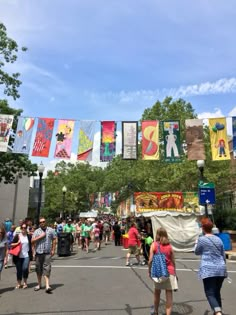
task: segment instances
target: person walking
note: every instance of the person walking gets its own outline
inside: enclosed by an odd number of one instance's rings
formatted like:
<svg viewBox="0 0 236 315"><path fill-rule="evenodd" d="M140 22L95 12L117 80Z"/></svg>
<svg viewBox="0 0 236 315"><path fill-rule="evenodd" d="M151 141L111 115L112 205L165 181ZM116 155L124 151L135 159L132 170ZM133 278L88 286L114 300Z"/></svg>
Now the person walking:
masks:
<svg viewBox="0 0 236 315"><path fill-rule="evenodd" d="M160 247L160 251L165 254L166 258L166 263L169 274L169 278L165 281L160 283L154 282L154 308L153 315L158 315L158 311L160 300L161 290L165 290L166 296L166 315L171 315L173 304L173 291L176 291L178 289L175 264L174 253L171 245L169 241L167 231L162 227L157 230L155 240L152 244L150 250L149 256L148 267L149 276L151 279L151 270L153 257L155 253L156 253L158 249L158 244Z"/></svg>
<svg viewBox="0 0 236 315"><path fill-rule="evenodd" d="M36 292L42 288L42 275L45 280L46 288L45 293L51 293L52 289L50 286L51 262L51 257L55 255L56 238L55 231L51 228L47 226L46 221L44 217L40 217L39 224L39 228L35 230L32 239L32 244L34 248L35 254L36 268L36 272L38 281L38 285L34 289Z"/></svg>
<svg viewBox="0 0 236 315"><path fill-rule="evenodd" d="M18 256L13 256L13 261L16 267L17 284L15 288L17 289L21 288L26 289L28 286L27 281L29 273L29 264L33 257L32 253L31 240L32 236L29 234L27 234L27 226L24 222L21 226L21 232L18 234L16 234L13 240L11 245L12 247L17 246L20 242L21 244L21 248L20 252ZM23 287L22 284L22 278L23 280Z"/></svg>
<svg viewBox="0 0 236 315"><path fill-rule="evenodd" d="M1 273L4 265L6 265L8 260L8 244L7 239L6 232L4 224L0 224L0 280L1 278Z"/></svg>
<svg viewBox="0 0 236 315"><path fill-rule="evenodd" d="M113 227L114 237L115 246L120 246L121 233L120 224L119 226L118 221L116 221Z"/></svg>
<svg viewBox="0 0 236 315"><path fill-rule="evenodd" d="M196 242L195 249L195 255L201 255L201 259L200 266L198 274L199 278L202 279L205 293L206 297L211 308L214 312L214 315L222 315L222 309L221 290L224 279L227 277L227 273L226 262L223 244L221 240L218 236L212 234L213 222L208 218L204 218L201 222L203 236L200 236Z"/></svg>
<svg viewBox="0 0 236 315"><path fill-rule="evenodd" d="M140 236L136 226L136 222L132 222L130 228L128 232L128 246L129 250L126 256L126 266L131 266L130 260L130 256L133 255L136 257L138 264L141 264L140 259L140 253L139 244Z"/></svg>

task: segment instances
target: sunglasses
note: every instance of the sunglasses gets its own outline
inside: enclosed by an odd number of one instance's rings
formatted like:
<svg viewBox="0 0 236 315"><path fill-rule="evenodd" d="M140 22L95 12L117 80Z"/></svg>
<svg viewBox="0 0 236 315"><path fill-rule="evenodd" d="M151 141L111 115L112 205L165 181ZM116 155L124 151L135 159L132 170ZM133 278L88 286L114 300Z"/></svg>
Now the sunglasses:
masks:
<svg viewBox="0 0 236 315"><path fill-rule="evenodd" d="M25 227L22 227L22 229L27 229L26 225Z"/></svg>
<svg viewBox="0 0 236 315"><path fill-rule="evenodd" d="M41 223L45 223L46 221L45 220L43 221L38 222L41 224Z"/></svg>

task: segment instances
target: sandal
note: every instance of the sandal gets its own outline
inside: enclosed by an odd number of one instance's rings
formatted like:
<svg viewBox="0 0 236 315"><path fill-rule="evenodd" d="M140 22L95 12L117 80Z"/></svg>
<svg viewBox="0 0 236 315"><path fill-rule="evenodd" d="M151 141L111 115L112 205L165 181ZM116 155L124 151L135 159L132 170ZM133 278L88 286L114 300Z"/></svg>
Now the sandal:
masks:
<svg viewBox="0 0 236 315"><path fill-rule="evenodd" d="M25 283L23 286L23 289L27 289L28 287L27 283L26 285Z"/></svg>
<svg viewBox="0 0 236 315"><path fill-rule="evenodd" d="M51 294L52 293L52 289L53 288L49 287L45 290L46 293Z"/></svg>
<svg viewBox="0 0 236 315"><path fill-rule="evenodd" d="M34 287L34 291L39 291L41 288L41 286L37 285L38 286Z"/></svg>
<svg viewBox="0 0 236 315"><path fill-rule="evenodd" d="M16 289L20 289L21 287L21 285L18 285L14 288Z"/></svg>

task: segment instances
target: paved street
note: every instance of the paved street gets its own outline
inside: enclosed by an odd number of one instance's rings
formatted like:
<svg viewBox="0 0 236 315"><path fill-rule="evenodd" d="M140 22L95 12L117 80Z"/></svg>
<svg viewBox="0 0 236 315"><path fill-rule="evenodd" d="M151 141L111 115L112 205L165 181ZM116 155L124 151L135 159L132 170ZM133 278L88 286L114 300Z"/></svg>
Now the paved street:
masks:
<svg viewBox="0 0 236 315"><path fill-rule="evenodd" d="M149 314L153 299L152 290L152 283L147 274L147 267L137 266L125 267L125 257L126 251L121 248L110 245L95 253L76 252L70 257L55 257L53 264L52 279L53 294L49 295L43 290L34 293L33 288L36 284L36 276L34 272L30 273L28 289L15 290L15 267L3 270L0 291L0 314L31 314L76 315L142 315ZM199 258L190 253L177 253L176 256L180 290L174 294L174 304L173 315L185 315L189 314L204 315L212 314L204 295L201 281L197 280L196 270L199 264ZM235 297L236 287L236 262L228 262L229 277L233 280L231 284L225 281L222 293L224 310L226 315L236 315L236 301ZM159 314L164 314L164 306L162 301Z"/></svg>

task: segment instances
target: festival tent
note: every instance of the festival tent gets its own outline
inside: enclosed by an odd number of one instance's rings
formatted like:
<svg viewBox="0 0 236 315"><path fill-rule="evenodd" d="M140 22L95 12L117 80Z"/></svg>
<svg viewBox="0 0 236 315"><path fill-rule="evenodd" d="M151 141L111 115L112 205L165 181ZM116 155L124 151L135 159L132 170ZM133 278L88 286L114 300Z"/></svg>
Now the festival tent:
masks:
<svg viewBox="0 0 236 315"><path fill-rule="evenodd" d="M80 218L96 218L98 214L98 211L94 210L89 211L85 212L80 212Z"/></svg>
<svg viewBox="0 0 236 315"><path fill-rule="evenodd" d="M161 212L156 212L151 215L152 224L154 237L158 228L162 227L166 229L169 237L170 242L175 252L190 252L194 250L195 242L201 232L198 223L198 217L195 213L189 214L172 212L160 211Z"/></svg>

